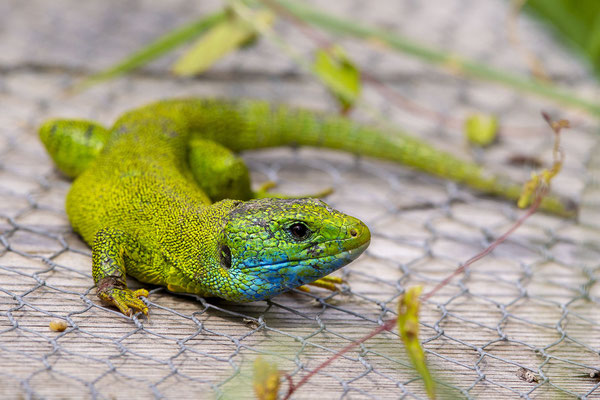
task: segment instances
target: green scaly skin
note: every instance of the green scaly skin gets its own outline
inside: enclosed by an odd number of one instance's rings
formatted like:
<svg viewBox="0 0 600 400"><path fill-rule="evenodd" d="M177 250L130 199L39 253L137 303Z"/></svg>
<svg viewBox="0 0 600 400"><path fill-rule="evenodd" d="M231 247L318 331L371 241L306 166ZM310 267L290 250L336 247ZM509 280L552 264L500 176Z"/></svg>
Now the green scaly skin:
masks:
<svg viewBox="0 0 600 400"><path fill-rule="evenodd" d="M203 99L165 100L125 113L109 131L92 121L50 120L40 127L40 137L59 169L75 180L67 197L66 210L73 227L93 249L92 271L100 298L116 306L125 314L131 314L132 309L147 313L147 306L137 297L147 295L146 290L132 291L126 287L126 273L146 283L165 285L171 291L218 297L240 302L260 300L320 279L357 258L370 243L370 232L362 221L332 209L321 201L310 199L252 199L248 171L242 160L233 153L242 150L295 144L332 148L398 162L429 173L467 185L485 193L516 199L521 191L519 186L506 184L497 178L486 174L476 165L458 159L404 134L382 132L370 127L358 125L346 119L257 101L228 102ZM541 209L562 215L573 215L573 210L559 198L546 197Z"/></svg>

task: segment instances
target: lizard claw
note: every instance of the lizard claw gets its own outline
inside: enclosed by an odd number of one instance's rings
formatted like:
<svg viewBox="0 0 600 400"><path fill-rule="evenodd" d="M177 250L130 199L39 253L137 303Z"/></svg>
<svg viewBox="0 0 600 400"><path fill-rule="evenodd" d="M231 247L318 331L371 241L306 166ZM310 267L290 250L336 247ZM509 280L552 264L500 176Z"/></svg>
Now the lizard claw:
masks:
<svg viewBox="0 0 600 400"><path fill-rule="evenodd" d="M113 287L99 290L97 294L99 298L105 302L115 306L124 314L130 317L134 314L134 310L141 311L144 315L148 315L148 308L138 297L148 297L148 291L145 289L140 289L133 291L127 288L117 288Z"/></svg>
<svg viewBox="0 0 600 400"><path fill-rule="evenodd" d="M305 285L299 287L298 289L306 292L310 292L310 289L307 287L308 285L318 287L324 288L331 291L339 291L339 289L336 285L343 283L343 279L338 277L332 276L325 276Z"/></svg>

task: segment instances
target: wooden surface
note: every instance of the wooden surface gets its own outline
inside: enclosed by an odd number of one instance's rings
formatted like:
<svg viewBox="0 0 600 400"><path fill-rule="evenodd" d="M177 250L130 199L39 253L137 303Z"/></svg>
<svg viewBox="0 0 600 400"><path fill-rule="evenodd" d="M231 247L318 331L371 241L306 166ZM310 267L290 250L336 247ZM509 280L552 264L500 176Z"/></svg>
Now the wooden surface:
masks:
<svg viewBox="0 0 600 400"><path fill-rule="evenodd" d="M0 330L0 398L209 398L222 395L231 398L252 398L251 364L259 353L274 359L295 382L342 347L366 334L395 314L398 297L406 287L420 283L428 290L509 227L521 213L511 206L400 167L330 151L279 149L245 154L257 184L274 178L279 184L278 191L302 195L333 186L335 192L327 202L366 221L375 235L367 253L340 273L348 282L343 293L288 293L267 302L240 304L171 294L155 287L149 296L151 319L128 319L99 303L92 285L89 248L71 231L62 205L70 183L56 172L36 137L35 126L48 117L92 118L108 124L123 111L162 97L187 96L254 97L330 111L336 108L325 91L266 40L218 63L212 71L196 80L176 80L167 73L168 59L157 62L141 72L70 97L64 91L84 73L106 66L165 31L220 5L216 2L179 1L6 1L0 3ZM421 307L421 332L430 365L448 398L570 398L577 395L600 399L598 379L589 374L600 367L599 230L575 222L536 214L503 245ZM461 119L475 110L499 114L503 127L501 143L478 156L490 168L523 180L530 172L505 165L507 157L522 153L550 160L551 137L538 113L542 108L578 123L563 136L567 162L555 185L556 191L586 201L583 222L594 224L598 162L594 161L597 121L504 89L447 75L413 60L353 42L344 42L355 60L400 93L427 108ZM506 1L438 1L428 2L340 2L325 5L331 12L392 29L416 39L525 74L528 66L505 38ZM423 386L410 369L396 334L388 333L376 337L316 375L294 398L423 398ZM551 77L586 95L597 92L597 86L578 63L526 17L521 22L521 36L540 55ZM369 103L397 125L467 158L460 130L400 108L368 87L365 96ZM277 30L304 53L311 54L310 41L283 23ZM62 333L49 330L50 321L65 320L69 327ZM520 368L531 370L538 382L526 382ZM362 108L354 117L373 118Z"/></svg>

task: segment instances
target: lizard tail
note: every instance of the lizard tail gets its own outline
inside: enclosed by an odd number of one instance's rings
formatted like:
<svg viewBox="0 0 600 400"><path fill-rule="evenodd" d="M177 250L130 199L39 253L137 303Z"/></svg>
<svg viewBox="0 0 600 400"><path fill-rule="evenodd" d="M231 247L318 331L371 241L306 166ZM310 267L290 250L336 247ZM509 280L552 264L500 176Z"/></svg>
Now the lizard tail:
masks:
<svg viewBox="0 0 600 400"><path fill-rule="evenodd" d="M83 172L98 155L108 140L109 134L105 128L94 122L83 120L56 119L47 121L40 126L39 131L40 138L49 154L55 163L59 170L69 177L74 178Z"/></svg>
<svg viewBox="0 0 600 400"><path fill-rule="evenodd" d="M451 154L437 149L418 139L401 132L392 132L370 126L361 125L342 117L282 106L273 106L266 102L252 101L243 101L235 103L228 103L215 100L195 100L190 117L192 124L199 121L201 126L193 127L193 131L203 131L202 136L219 142L231 149L237 151L256 148L286 145L302 145L337 149L352 153L400 163L420 171L465 185L483 193L515 200L519 198L522 188L520 184L511 183L508 179L487 173L477 164L457 158ZM550 195L543 199L540 209L550 213L571 217L576 216L577 206L572 200Z"/></svg>
<svg viewBox="0 0 600 400"><path fill-rule="evenodd" d="M301 145L328 148L400 163L417 170L470 187L482 193L517 201L523 186L511 182L505 178L488 173L477 164L457 158L451 154L437 149L425 142L404 133L359 124L343 117L283 106L275 106L265 102L252 100L235 102L210 99L177 99L163 101L146 106L139 110L126 114L114 127L118 127L128 121L135 122L140 111L158 120L164 130L167 119L175 123L173 131L190 132L195 136L215 141L234 151L290 145ZM43 124L39 129L40 138L59 169L69 177L76 178L96 158L111 136L120 134L120 130L113 128L112 134L99 124L83 120L50 120ZM542 202L539 209L554 214L570 217L578 215L575 201L557 196L547 195ZM165 137L178 143L184 138L167 132Z"/></svg>

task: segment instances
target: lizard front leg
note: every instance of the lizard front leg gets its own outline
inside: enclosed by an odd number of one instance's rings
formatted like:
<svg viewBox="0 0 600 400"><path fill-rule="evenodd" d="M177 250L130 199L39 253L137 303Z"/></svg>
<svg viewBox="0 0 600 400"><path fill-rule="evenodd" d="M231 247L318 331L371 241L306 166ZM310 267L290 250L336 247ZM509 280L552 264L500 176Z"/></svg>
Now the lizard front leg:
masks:
<svg viewBox="0 0 600 400"><path fill-rule="evenodd" d="M214 202L224 199L249 200L252 196L250 185L250 178L248 170L243 160L225 147L213 141L199 138L193 138L188 144L188 163L196 182L209 197Z"/></svg>
<svg viewBox="0 0 600 400"><path fill-rule="evenodd" d="M92 269L93 277L97 287L97 296L105 302L115 306L125 315L131 316L134 310L138 310L147 315L149 308L138 298L142 296L148 296L148 291L144 289L133 291L128 288L126 282L126 264L131 266L141 263L145 252L134 238L122 231L110 227L97 232L92 247Z"/></svg>
<svg viewBox="0 0 600 400"><path fill-rule="evenodd" d="M227 148L216 142L199 138L193 138L188 144L188 161L190 169L197 183L213 202L225 199L247 200L265 198L294 199L310 197L315 198L325 197L333 192L333 188L328 188L320 192L298 196L295 196L269 192L276 184L270 181L265 183L256 191L252 191L250 185L250 175L243 159Z"/></svg>

